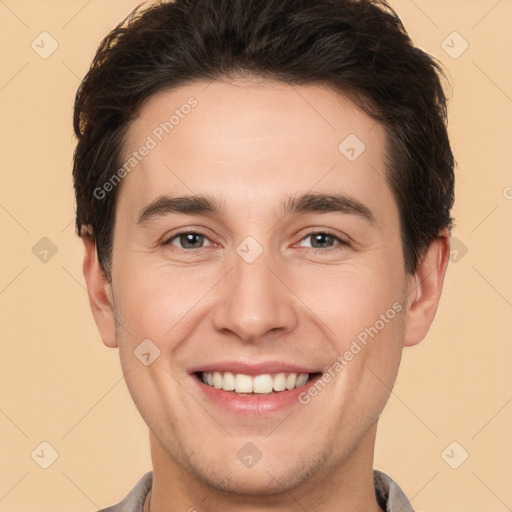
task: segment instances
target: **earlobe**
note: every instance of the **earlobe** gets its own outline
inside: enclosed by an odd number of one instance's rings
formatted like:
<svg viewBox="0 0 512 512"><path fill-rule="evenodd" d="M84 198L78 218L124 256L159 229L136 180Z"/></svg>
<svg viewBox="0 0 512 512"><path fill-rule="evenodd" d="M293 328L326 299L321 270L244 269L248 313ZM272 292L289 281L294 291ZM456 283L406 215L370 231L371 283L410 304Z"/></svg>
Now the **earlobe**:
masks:
<svg viewBox="0 0 512 512"><path fill-rule="evenodd" d="M113 300L111 286L101 267L98 259L96 245L92 235L83 235L82 239L85 248L85 252L83 266L83 271L87 286L90 304L93 315L103 341L106 346L112 348L117 348L117 344L115 328L115 319L113 305Z"/></svg>
<svg viewBox="0 0 512 512"><path fill-rule="evenodd" d="M415 273L407 292L407 302L410 302L406 314L404 340L404 346L414 346L424 339L430 328L435 316L439 302L450 255L450 235L446 227L431 244L426 252Z"/></svg>

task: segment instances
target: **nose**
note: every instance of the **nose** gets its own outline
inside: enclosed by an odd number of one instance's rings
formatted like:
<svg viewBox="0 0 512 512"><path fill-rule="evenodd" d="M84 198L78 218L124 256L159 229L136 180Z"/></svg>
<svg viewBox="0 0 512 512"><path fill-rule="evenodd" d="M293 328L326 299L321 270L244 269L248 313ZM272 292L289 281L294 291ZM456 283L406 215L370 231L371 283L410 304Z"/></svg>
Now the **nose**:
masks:
<svg viewBox="0 0 512 512"><path fill-rule="evenodd" d="M297 299L287 283L285 267L277 262L265 251L253 262L249 263L235 253L233 260L234 267L216 287L217 301L213 319L213 326L219 331L229 331L235 334L244 341L254 343L262 342L268 339L267 334L271 332L275 335L287 333L295 329L297 322L297 316L296 311Z"/></svg>

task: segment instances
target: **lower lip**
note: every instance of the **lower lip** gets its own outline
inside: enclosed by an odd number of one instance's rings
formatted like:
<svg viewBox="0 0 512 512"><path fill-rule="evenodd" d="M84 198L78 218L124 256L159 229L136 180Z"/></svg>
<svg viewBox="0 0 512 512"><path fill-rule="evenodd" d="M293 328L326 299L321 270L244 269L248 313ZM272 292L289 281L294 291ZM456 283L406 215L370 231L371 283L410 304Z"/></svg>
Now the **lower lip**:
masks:
<svg viewBox="0 0 512 512"><path fill-rule="evenodd" d="M222 389L218 389L203 383L197 376L193 375L191 376L207 399L231 413L240 414L262 415L282 410L293 405L301 405L297 397L302 393L307 392L308 388L313 385L322 375L316 375L304 385L296 389L264 394L238 394L233 391L226 391Z"/></svg>

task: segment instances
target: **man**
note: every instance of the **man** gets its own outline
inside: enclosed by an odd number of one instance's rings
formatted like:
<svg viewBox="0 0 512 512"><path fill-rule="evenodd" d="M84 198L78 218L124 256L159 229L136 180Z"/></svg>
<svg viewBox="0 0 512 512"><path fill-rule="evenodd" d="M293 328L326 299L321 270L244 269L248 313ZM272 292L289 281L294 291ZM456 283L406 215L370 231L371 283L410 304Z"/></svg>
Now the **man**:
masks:
<svg viewBox="0 0 512 512"><path fill-rule="evenodd" d="M413 46L397 16L384 2L361 0L178 0L139 8L105 38L76 96L74 124L78 140L73 170L77 202L77 230L85 245L84 270L92 311L106 347L118 348L127 386L149 430L153 471L145 474L121 503L105 511L340 511L412 511L412 507L396 482L372 466L377 422L394 384L403 348L417 344L425 337L436 313L449 257L454 163L446 131L446 106L438 67L430 57Z"/></svg>

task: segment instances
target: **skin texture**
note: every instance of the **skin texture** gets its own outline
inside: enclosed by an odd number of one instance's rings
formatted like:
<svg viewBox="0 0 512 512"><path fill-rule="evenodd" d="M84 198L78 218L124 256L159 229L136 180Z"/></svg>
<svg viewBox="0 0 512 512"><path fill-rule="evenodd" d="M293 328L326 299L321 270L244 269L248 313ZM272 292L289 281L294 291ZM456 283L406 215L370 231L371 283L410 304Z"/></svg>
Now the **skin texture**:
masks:
<svg viewBox="0 0 512 512"><path fill-rule="evenodd" d="M356 107L349 99L322 86L293 87L275 82L241 79L234 81L197 82L172 90L162 91L148 99L130 128L125 147L126 156L138 149L159 124L192 95L199 103L119 184L113 249L112 284L107 281L99 266L94 241L85 237L84 269L92 310L105 345L118 349L129 392L149 428L154 473L151 512L186 510L193 506L199 511L285 511L293 510L342 511L379 510L373 490L372 467L377 422L395 381L403 347L415 345L424 338L435 316L449 257L449 235L446 230L433 242L414 275L405 273L397 205L385 180L386 142L384 128ZM297 404L285 410L248 417L224 411L200 394L187 368L227 359L251 362L274 360L295 363L326 372L359 334L374 323L396 302L404 307L307 405ZM307 192L342 193L363 202L375 216L374 224L355 214L315 213L282 216L280 204L286 197ZM141 210L160 195L209 194L224 202L223 216L169 214L160 216L141 226L136 223ZM366 144L366 150L352 163L337 148L348 134L354 134ZM147 337L159 348L160 356L147 367L134 356L134 349ZM249 265L235 249L249 235L264 249L260 256ZM250 469L241 463L236 454L249 441L261 452L261 459ZM175 233L199 230L206 238L197 238L193 249L184 247ZM349 245L328 238L318 244L310 234L329 231Z"/></svg>

